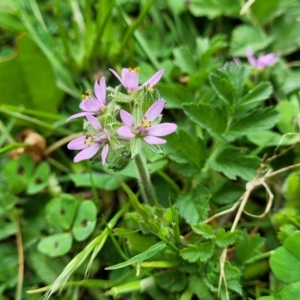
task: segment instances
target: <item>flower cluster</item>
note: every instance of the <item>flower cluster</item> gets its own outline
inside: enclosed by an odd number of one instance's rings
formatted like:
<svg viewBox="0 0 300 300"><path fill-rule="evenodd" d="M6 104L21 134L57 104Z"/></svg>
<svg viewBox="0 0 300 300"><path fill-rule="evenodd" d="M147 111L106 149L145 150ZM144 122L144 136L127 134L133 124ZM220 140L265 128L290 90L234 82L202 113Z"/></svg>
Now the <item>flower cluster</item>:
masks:
<svg viewBox="0 0 300 300"><path fill-rule="evenodd" d="M74 162L93 158L94 161L100 161L111 169L116 170L120 170L125 167L132 158L139 153L143 147L157 153L161 153L160 144L166 143L166 140L161 138L172 133L177 129L177 125L172 123L160 123L162 116L161 114L165 105L165 101L160 98L156 85L163 74L163 70L158 71L148 80L143 84L139 86L139 68L123 68L120 76L115 70L109 69L117 78L122 84L114 88L110 87L106 87L106 82L104 77L94 84L94 95L88 89L79 106L80 112L69 117L67 121L80 117L85 117L84 125L85 135L71 141L68 145L68 149L73 150L82 150L74 157Z"/></svg>

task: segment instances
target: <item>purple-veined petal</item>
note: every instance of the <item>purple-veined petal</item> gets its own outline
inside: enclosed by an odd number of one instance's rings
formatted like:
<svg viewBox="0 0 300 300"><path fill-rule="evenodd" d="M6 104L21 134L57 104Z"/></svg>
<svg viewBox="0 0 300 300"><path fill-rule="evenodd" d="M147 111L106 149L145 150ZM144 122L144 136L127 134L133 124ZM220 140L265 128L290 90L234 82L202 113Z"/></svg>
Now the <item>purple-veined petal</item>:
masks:
<svg viewBox="0 0 300 300"><path fill-rule="evenodd" d="M134 91L138 88L138 74L136 72L132 71L128 71L123 78L124 86L127 90Z"/></svg>
<svg viewBox="0 0 300 300"><path fill-rule="evenodd" d="M165 101L163 99L159 99L161 100L158 100L150 106L150 107L145 114L146 117L151 121L155 120L161 113L165 105Z"/></svg>
<svg viewBox="0 0 300 300"><path fill-rule="evenodd" d="M106 162L107 155L109 150L109 146L107 143L103 148L101 155L102 161L103 166Z"/></svg>
<svg viewBox="0 0 300 300"><path fill-rule="evenodd" d="M248 61L253 67L257 67L257 61L255 57L253 56L253 52L251 47L248 47L246 50L246 54Z"/></svg>
<svg viewBox="0 0 300 300"><path fill-rule="evenodd" d="M132 115L126 111L125 110L121 110L120 112L120 116L122 121L124 124L125 125L129 127L133 127L134 125L134 119Z"/></svg>
<svg viewBox="0 0 300 300"><path fill-rule="evenodd" d="M149 144L165 144L166 142L166 140L156 137L152 136L145 136L143 139Z"/></svg>
<svg viewBox="0 0 300 300"><path fill-rule="evenodd" d="M104 75L100 80L100 82L98 85L97 81L95 82L94 87L96 97L101 103L101 104L105 105L106 103L106 83Z"/></svg>
<svg viewBox="0 0 300 300"><path fill-rule="evenodd" d="M79 137L71 141L67 144L67 148L70 150L81 150L86 148L88 146L84 144L85 138L85 136L81 136L83 137Z"/></svg>
<svg viewBox="0 0 300 300"><path fill-rule="evenodd" d="M150 79L145 82L142 86L151 86L151 87L157 84L157 83L160 79L162 76L164 72L164 70L160 70L154 74Z"/></svg>
<svg viewBox="0 0 300 300"><path fill-rule="evenodd" d="M101 145L97 143L93 143L93 144L79 152L74 158L74 162L78 162L82 160L88 159L94 156L97 152L100 146Z"/></svg>
<svg viewBox="0 0 300 300"><path fill-rule="evenodd" d="M108 69L115 75L115 78L116 76L118 80L119 80L122 85L124 85L124 84L122 79L116 71L112 69Z"/></svg>
<svg viewBox="0 0 300 300"><path fill-rule="evenodd" d="M264 68L266 66L270 66L274 64L277 60L278 59L276 55L272 53L266 55L264 55L258 58L257 63L257 67L260 68Z"/></svg>
<svg viewBox="0 0 300 300"><path fill-rule="evenodd" d="M94 129L98 130L102 130L102 127L98 120L98 119L91 115L87 115L86 117L88 121L93 127Z"/></svg>
<svg viewBox="0 0 300 300"><path fill-rule="evenodd" d="M147 130L147 134L153 136L164 136L172 133L177 129L177 125L172 123L160 123L162 124L155 125L149 129Z"/></svg>
<svg viewBox="0 0 300 300"><path fill-rule="evenodd" d="M95 114L92 112L81 112L70 116L67 120L67 122L72 119L74 119L80 117Z"/></svg>
<svg viewBox="0 0 300 300"><path fill-rule="evenodd" d="M85 104L86 110L90 112L94 112L96 113L100 112L103 106L104 105L99 102L100 101L90 100L86 100Z"/></svg>
<svg viewBox="0 0 300 300"><path fill-rule="evenodd" d="M117 131L117 133L122 137L128 138L132 138L136 135L132 132L131 128L130 128L127 126L124 126L120 127Z"/></svg>

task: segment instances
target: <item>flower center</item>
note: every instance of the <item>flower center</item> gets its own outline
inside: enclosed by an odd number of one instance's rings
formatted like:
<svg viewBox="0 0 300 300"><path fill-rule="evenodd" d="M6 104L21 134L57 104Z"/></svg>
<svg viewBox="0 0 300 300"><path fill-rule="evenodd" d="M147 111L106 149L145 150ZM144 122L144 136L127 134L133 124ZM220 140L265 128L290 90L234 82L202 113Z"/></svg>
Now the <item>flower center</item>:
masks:
<svg viewBox="0 0 300 300"><path fill-rule="evenodd" d="M84 142L84 144L88 146L92 145L95 140L94 134L89 133L87 134L86 134Z"/></svg>
<svg viewBox="0 0 300 300"><path fill-rule="evenodd" d="M138 67L134 67L136 68L129 68L127 69L131 72L138 73L140 72L140 68Z"/></svg>
<svg viewBox="0 0 300 300"><path fill-rule="evenodd" d="M145 116L144 116L141 122L141 125L143 129L147 129L151 128L152 124L150 120Z"/></svg>
<svg viewBox="0 0 300 300"><path fill-rule="evenodd" d="M90 100L92 98L92 94L91 90L87 89L85 93L85 94L82 95L82 100Z"/></svg>

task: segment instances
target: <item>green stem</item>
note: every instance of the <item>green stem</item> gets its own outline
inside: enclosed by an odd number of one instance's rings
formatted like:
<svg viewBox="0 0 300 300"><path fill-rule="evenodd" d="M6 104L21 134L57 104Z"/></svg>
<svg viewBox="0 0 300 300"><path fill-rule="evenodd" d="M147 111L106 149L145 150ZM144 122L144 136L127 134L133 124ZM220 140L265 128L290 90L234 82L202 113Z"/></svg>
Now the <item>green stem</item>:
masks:
<svg viewBox="0 0 300 300"><path fill-rule="evenodd" d="M24 258L23 247L21 231L19 217L17 211L15 214L15 224L17 228L16 239L17 248L18 252L18 263L19 267L18 270L18 282L16 292L16 300L21 300L22 298L22 291L24 275Z"/></svg>
<svg viewBox="0 0 300 300"><path fill-rule="evenodd" d="M141 155L142 154L137 154L135 157L135 161L138 172L139 178L139 184L142 194L145 203L150 205L154 205L158 203L157 200L156 196L153 189L151 181L149 172L146 165L145 161Z"/></svg>

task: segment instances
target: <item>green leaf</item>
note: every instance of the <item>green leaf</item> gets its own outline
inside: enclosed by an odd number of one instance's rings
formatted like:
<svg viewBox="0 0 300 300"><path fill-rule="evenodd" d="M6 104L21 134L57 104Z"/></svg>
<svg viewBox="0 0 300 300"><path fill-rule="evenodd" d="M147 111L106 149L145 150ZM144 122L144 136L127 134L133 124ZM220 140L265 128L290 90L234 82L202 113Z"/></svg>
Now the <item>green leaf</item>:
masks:
<svg viewBox="0 0 300 300"><path fill-rule="evenodd" d="M296 259L300 261L300 231L298 231L290 236L290 237L285 240L284 245L283 245L285 249L289 251Z"/></svg>
<svg viewBox="0 0 300 300"><path fill-rule="evenodd" d="M281 133L285 134L286 133L294 132L296 128L295 129L295 125L294 121L297 116L299 113L298 107L294 104L288 101L281 101L281 102L277 104L276 109L279 113L280 114L279 119L277 123L277 126Z"/></svg>
<svg viewBox="0 0 300 300"><path fill-rule="evenodd" d="M170 270L163 272L159 273L155 276L155 280L157 284L158 285L162 288L166 290L170 293L171 292L176 293L174 292L179 292L181 291L186 287L188 279L186 275L183 273L176 270Z"/></svg>
<svg viewBox="0 0 300 300"><path fill-rule="evenodd" d="M176 201L178 207L179 215L185 219L187 223L191 225L203 221L207 216L209 205L209 200L210 196L205 188L201 186L196 186L188 193L184 193L179 195Z"/></svg>
<svg viewBox="0 0 300 300"><path fill-rule="evenodd" d="M260 254L260 250L264 243L264 239L257 234L252 235L248 235L246 231L240 231L236 243L236 260L239 265L243 265L243 264L251 262L252 258L257 255Z"/></svg>
<svg viewBox="0 0 300 300"><path fill-rule="evenodd" d="M50 167L48 163L46 162L41 162L37 167L32 178L31 179L29 184L27 188L27 193L30 194L35 194L41 191L46 188L48 184L48 180L50 175Z"/></svg>
<svg viewBox="0 0 300 300"><path fill-rule="evenodd" d="M93 182L96 188L102 189L104 190L111 191L117 189L120 185L120 183L117 176L114 176L102 173L92 173L93 178ZM90 178L90 174L86 173L82 174L78 174L74 173L73 174L69 174L69 175L71 179L74 183L76 187L91 187L92 183Z"/></svg>
<svg viewBox="0 0 300 300"><path fill-rule="evenodd" d="M251 105L251 108L254 108L253 103L256 107L261 101L268 99L271 94L273 90L272 85L268 82L260 82L260 83L250 90L249 89L248 93L239 100L238 103L239 106L246 106Z"/></svg>
<svg viewBox="0 0 300 300"><path fill-rule="evenodd" d="M2 83L1 96L1 103L19 106L20 105L46 112L56 112L63 94L57 87L55 82L56 80L51 66L48 60L44 55L36 44L26 35L23 35L16 39L17 49L15 55L0 62L0 82ZM16 78L18 79L16 83Z"/></svg>
<svg viewBox="0 0 300 300"><path fill-rule="evenodd" d="M28 155L27 154L23 154L16 160L12 160L8 162L4 165L3 172L5 178L10 184L13 192L17 194L23 191L27 186L28 185L34 169L34 162L32 158Z"/></svg>
<svg viewBox="0 0 300 300"><path fill-rule="evenodd" d="M12 235L15 235L17 231L17 228L15 223L9 223L4 221L0 219L0 241L5 239Z"/></svg>
<svg viewBox="0 0 300 300"><path fill-rule="evenodd" d="M56 257L61 256L67 253L71 249L72 243L72 237L71 233L58 233L44 238L39 242L37 247L40 252L51 257Z"/></svg>
<svg viewBox="0 0 300 300"><path fill-rule="evenodd" d="M241 275L241 273L239 269L238 268L231 265L230 262L226 261L225 264L225 274L226 280L230 280L235 278L239 278Z"/></svg>
<svg viewBox="0 0 300 300"><path fill-rule="evenodd" d="M290 284L283 287L280 291L275 294L275 300L287 300L296 299L299 297L300 291L300 282L296 282L291 284ZM262 299L265 300L267 299Z"/></svg>
<svg viewBox="0 0 300 300"><path fill-rule="evenodd" d="M178 163L191 163L195 166L200 170L204 164L204 158L205 148L204 143L201 139L193 140L189 134L182 130L178 130L177 132L167 137L168 144L167 142L166 148L169 149L169 157Z"/></svg>
<svg viewBox="0 0 300 300"><path fill-rule="evenodd" d="M206 262L213 254L214 247L214 243L210 241L206 241L208 242L201 243L200 245L189 244L188 247L184 248L179 252L181 257L189 262L196 262L200 260L202 262Z"/></svg>
<svg viewBox="0 0 300 300"><path fill-rule="evenodd" d="M193 275L190 276L189 281L189 285L192 291L199 299L208 300L213 300L213 298L208 287L207 286L204 282L202 277L198 276L193 274Z"/></svg>
<svg viewBox="0 0 300 300"><path fill-rule="evenodd" d="M197 234L202 236L203 238L208 239L213 239L215 236L213 232L213 230L211 226L207 224L201 224L197 223L192 225L192 230Z"/></svg>
<svg viewBox="0 0 300 300"><path fill-rule="evenodd" d="M226 232L223 228L219 228L217 231L215 241L216 245L222 248L226 248L230 245L234 244L236 241L237 237L237 233L228 231Z"/></svg>
<svg viewBox="0 0 300 300"><path fill-rule="evenodd" d="M195 17L202 16L209 17L207 18L211 19L215 18L221 15L232 16L238 16L239 14L240 8L240 4L237 2L233 2L230 0L224 0L220 1L216 0L193 0L188 6L190 11Z"/></svg>
<svg viewBox="0 0 300 300"><path fill-rule="evenodd" d="M255 132L252 133L247 135L247 139L252 143L256 145L261 147L276 146L287 146L292 145L300 141L298 134L297 133L293 134L287 134L282 136L282 135L276 132L269 130L262 131L264 130Z"/></svg>
<svg viewBox="0 0 300 300"><path fill-rule="evenodd" d="M211 161L211 168L217 171L221 172L230 179L234 180L238 177L248 181L252 180L255 176L260 165L260 161L257 157L253 156L244 155L242 150L231 146L226 148L218 154L214 161Z"/></svg>
<svg viewBox="0 0 300 300"><path fill-rule="evenodd" d="M188 88L178 84L161 84L160 82L159 86L159 90L162 97L166 102L166 108L182 108L182 104L185 103L193 102L195 97L193 93Z"/></svg>
<svg viewBox="0 0 300 300"><path fill-rule="evenodd" d="M149 258L150 258L161 251L166 247L166 243L162 242L160 242L147 249L146 251L131 258L125 262L112 266L105 268L107 270L113 270L125 267L131 265L136 264L140 265L143 261Z"/></svg>
<svg viewBox="0 0 300 300"><path fill-rule="evenodd" d="M241 118L235 122L233 122L226 136L229 139L233 139L249 134L253 133L255 131L259 131L269 129L273 127L279 119L279 114L272 108L268 107L257 111L253 111L245 116L246 117Z"/></svg>
<svg viewBox="0 0 300 300"><path fill-rule="evenodd" d="M57 226L63 229L68 230L71 226L73 222L76 211L78 204L78 203L75 199L75 198L70 195L66 194L61 194L61 195L57 197L52 199L47 205L46 210L46 216L49 221L52 225Z"/></svg>
<svg viewBox="0 0 300 300"><path fill-rule="evenodd" d="M226 116L223 111L217 108L209 107L208 105L200 104L184 104L183 109L185 113L190 119L201 127L205 129L214 137L219 139L223 139L220 135L225 131L226 125Z"/></svg>
<svg viewBox="0 0 300 300"><path fill-rule="evenodd" d="M253 51L261 50L268 46L272 41L272 37L269 37L262 31L257 27L252 26L248 25L240 25L235 28L232 33L232 37L230 45L231 45L230 49L231 55L236 56L246 56L246 51L247 47L251 47Z"/></svg>
<svg viewBox="0 0 300 300"><path fill-rule="evenodd" d="M293 204L293 207L295 207L299 208L300 206L298 203L299 201L298 202L300 195L300 176L298 172L293 172L286 178L282 188L282 191L283 195L287 201L291 202L292 200Z"/></svg>
<svg viewBox="0 0 300 300"><path fill-rule="evenodd" d="M271 32L274 36L274 41L272 44L272 49L274 52L281 53L281 55L286 55L291 53L296 50L300 41L299 30L300 32L300 23L298 20L300 10L298 5L294 5L296 6L284 11L286 12L272 22Z"/></svg>
<svg viewBox="0 0 300 300"><path fill-rule="evenodd" d="M177 48L176 47L173 51L174 59L174 64L178 66L182 72L187 74L192 75L197 72L197 68L195 64L194 59L192 55L187 46L181 46Z"/></svg>
<svg viewBox="0 0 300 300"><path fill-rule="evenodd" d="M236 99L235 89L226 71L222 70L219 69L210 74L209 78L211 86L212 86L217 95L225 104L229 106L233 103L235 103Z"/></svg>
<svg viewBox="0 0 300 300"><path fill-rule="evenodd" d="M93 231L96 225L97 217L97 210L96 206L94 202L90 200L86 200L82 202L81 202L78 208L73 227L72 228L72 232L74 237L76 241L82 241L86 239Z"/></svg>

